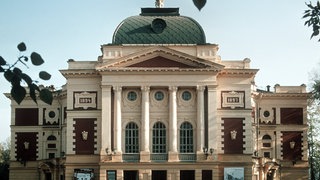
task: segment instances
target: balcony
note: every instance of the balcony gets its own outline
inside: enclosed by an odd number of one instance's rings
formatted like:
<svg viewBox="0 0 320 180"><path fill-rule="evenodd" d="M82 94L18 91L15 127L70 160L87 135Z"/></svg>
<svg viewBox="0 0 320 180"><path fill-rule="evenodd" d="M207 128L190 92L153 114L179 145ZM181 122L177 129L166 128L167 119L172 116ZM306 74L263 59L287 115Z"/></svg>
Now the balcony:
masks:
<svg viewBox="0 0 320 180"><path fill-rule="evenodd" d="M161 153L157 154L151 154L150 156L150 160L154 162L163 162L168 160L168 154L164 153L159 154Z"/></svg>
<svg viewBox="0 0 320 180"><path fill-rule="evenodd" d="M140 154L136 153L132 154L123 154L122 157L123 161L126 162L139 162L140 160Z"/></svg>
<svg viewBox="0 0 320 180"><path fill-rule="evenodd" d="M179 155L179 160L182 161L188 162L192 162L196 161L196 154L192 153L182 153L180 154Z"/></svg>

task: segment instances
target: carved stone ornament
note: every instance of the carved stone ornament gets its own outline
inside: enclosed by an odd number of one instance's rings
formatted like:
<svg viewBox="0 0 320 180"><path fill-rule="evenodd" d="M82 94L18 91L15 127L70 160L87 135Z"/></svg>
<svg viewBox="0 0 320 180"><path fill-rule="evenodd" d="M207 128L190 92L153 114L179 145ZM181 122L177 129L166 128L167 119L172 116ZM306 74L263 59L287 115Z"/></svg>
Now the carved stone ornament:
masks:
<svg viewBox="0 0 320 180"><path fill-rule="evenodd" d="M290 148L293 149L294 149L295 145L295 141L291 141L290 144Z"/></svg>
<svg viewBox="0 0 320 180"><path fill-rule="evenodd" d="M273 122L274 118L274 113L272 108L261 108L260 113L261 124L262 123L269 124Z"/></svg>
<svg viewBox="0 0 320 180"><path fill-rule="evenodd" d="M235 130L231 131L230 132L231 140L235 140L237 135L237 131Z"/></svg>
<svg viewBox="0 0 320 180"><path fill-rule="evenodd" d="M164 0L156 0L155 5L157 8L162 8L164 5Z"/></svg>
<svg viewBox="0 0 320 180"><path fill-rule="evenodd" d="M82 140L86 141L88 138L88 132L87 131L83 131L81 132L82 138Z"/></svg>
<svg viewBox="0 0 320 180"><path fill-rule="evenodd" d="M96 109L97 107L96 99L97 97L97 93L95 92L75 92L74 95L75 100L74 104L74 108L78 109L79 108L86 109L91 108Z"/></svg>
<svg viewBox="0 0 320 180"><path fill-rule="evenodd" d="M24 149L27 150L29 149L29 142L26 141L22 144L24 144Z"/></svg>
<svg viewBox="0 0 320 180"><path fill-rule="evenodd" d="M222 108L229 108L233 109L238 108L244 108L244 97L245 93L242 91L230 91L228 92L221 92L222 94Z"/></svg>

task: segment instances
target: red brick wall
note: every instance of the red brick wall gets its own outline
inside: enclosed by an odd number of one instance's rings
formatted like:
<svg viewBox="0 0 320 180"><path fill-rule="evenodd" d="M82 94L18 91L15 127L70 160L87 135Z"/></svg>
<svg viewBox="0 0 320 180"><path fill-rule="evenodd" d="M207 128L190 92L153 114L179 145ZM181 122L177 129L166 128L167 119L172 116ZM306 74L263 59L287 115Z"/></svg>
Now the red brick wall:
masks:
<svg viewBox="0 0 320 180"><path fill-rule="evenodd" d="M280 111L281 120L281 124L303 124L303 108L281 108Z"/></svg>
<svg viewBox="0 0 320 180"><path fill-rule="evenodd" d="M18 126L37 126L38 124L38 119L39 115L38 111L39 112L38 108L16 108L15 111L15 125Z"/></svg>
<svg viewBox="0 0 320 180"><path fill-rule="evenodd" d="M301 151L302 145L302 132L298 131L290 132L292 131L282 131L282 147L283 159L286 160L301 160L302 156L302 149ZM292 141L296 142L295 143L294 149L291 149L290 146L290 142Z"/></svg>
<svg viewBox="0 0 320 180"><path fill-rule="evenodd" d="M19 132L21 133L16 133L16 157L14 157L18 160L31 161L35 161L37 158L38 147L37 140L37 134L39 133L33 132ZM24 144L24 142L29 142L29 149L25 149Z"/></svg>
<svg viewBox="0 0 320 180"><path fill-rule="evenodd" d="M243 123L244 119L242 118L223 118L224 133L223 137L224 141L224 150L225 154L242 154L243 152L243 143L244 145L243 136L243 131L244 133L243 127ZM232 140L230 134L231 130L232 131L235 130L237 131L237 136L235 140Z"/></svg>
<svg viewBox="0 0 320 180"><path fill-rule="evenodd" d="M96 125L93 123L97 120L96 119L90 118L85 118L83 119L74 119L75 123L74 126L74 130L75 136L73 137L75 140L75 149L76 154L94 154L94 151L97 149L93 146L97 143L93 140L97 137L93 134L97 131L93 129ZM83 140L82 137L82 133L83 131L87 131L88 133L88 138L87 140Z"/></svg>

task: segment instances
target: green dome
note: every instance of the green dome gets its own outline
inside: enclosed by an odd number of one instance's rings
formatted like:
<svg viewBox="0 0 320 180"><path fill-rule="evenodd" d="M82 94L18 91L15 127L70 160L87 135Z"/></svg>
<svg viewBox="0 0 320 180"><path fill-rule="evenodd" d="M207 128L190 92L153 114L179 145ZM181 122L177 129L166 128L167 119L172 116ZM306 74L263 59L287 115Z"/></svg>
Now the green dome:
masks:
<svg viewBox="0 0 320 180"><path fill-rule="evenodd" d="M113 38L112 44L120 45L121 44L206 44L205 35L203 30L201 26L192 18L179 15L179 8L141 8L142 12L139 16L135 16L129 17L120 23L114 33Z"/></svg>

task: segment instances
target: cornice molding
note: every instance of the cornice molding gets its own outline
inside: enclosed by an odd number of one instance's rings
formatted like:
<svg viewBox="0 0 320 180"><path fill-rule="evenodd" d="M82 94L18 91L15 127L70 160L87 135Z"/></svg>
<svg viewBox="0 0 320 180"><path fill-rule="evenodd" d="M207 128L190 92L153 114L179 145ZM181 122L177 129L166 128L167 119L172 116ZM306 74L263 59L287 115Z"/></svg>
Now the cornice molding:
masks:
<svg viewBox="0 0 320 180"><path fill-rule="evenodd" d="M178 51L165 47L160 46L156 46L156 47L147 48L142 50L120 58L106 61L99 64L96 67L97 70L119 67L126 67L155 57L159 56L178 62L197 68L215 68L220 70L220 69L224 68L224 66L220 64L193 56L182 52Z"/></svg>

